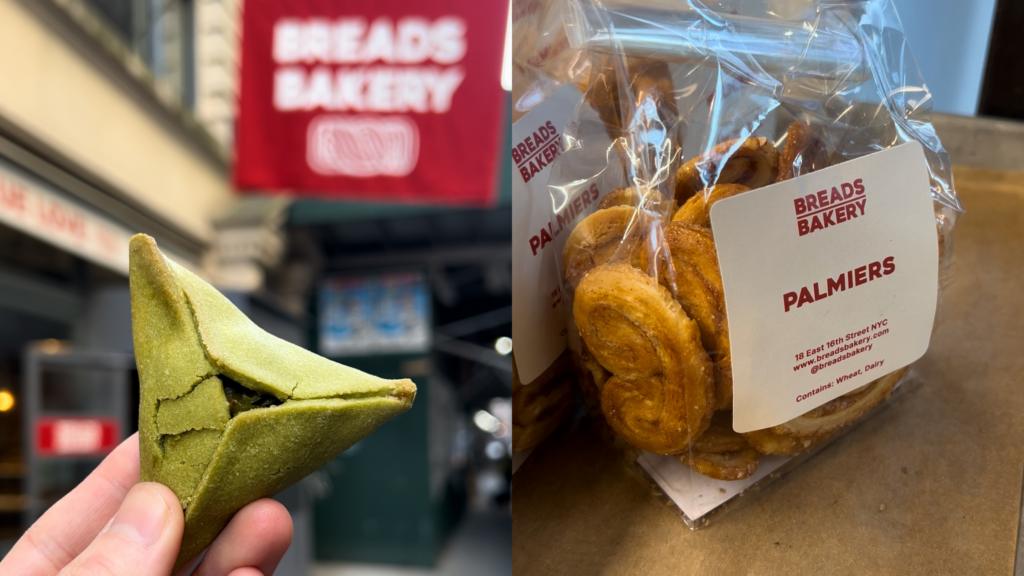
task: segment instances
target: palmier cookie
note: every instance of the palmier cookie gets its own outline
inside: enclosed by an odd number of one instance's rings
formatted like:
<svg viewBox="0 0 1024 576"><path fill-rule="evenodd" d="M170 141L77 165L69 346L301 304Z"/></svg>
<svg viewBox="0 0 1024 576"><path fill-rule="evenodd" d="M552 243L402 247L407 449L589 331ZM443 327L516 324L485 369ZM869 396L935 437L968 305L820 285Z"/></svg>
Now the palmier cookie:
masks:
<svg viewBox="0 0 1024 576"><path fill-rule="evenodd" d="M748 478L756 472L761 456L743 437L732 429L730 412L719 411L714 414L709 428L694 442L690 449L675 455L678 460L700 474L719 480L732 481Z"/></svg>
<svg viewBox="0 0 1024 576"><path fill-rule="evenodd" d="M601 408L610 426L624 439L635 446L655 453L670 454L684 450L708 427L714 404L714 389L711 363L701 344L699 327L685 313L667 290L643 272L627 264L618 263L599 266L584 277L577 289L573 309L576 325L590 352L613 375L604 385L601 396Z"/></svg>
<svg viewBox="0 0 1024 576"><path fill-rule="evenodd" d="M662 261L660 280L675 296L688 316L698 324L703 345L713 363L716 411L732 407L732 379L728 324L726 314L724 291L714 242L709 229L673 221L666 229L664 237L667 260Z"/></svg>
<svg viewBox="0 0 1024 576"><path fill-rule="evenodd" d="M562 256L563 279L571 296L581 280L589 271L598 266L614 260L627 262L642 269L647 269L646 251L643 245L642 226L650 219L644 212L628 206L614 206L593 213L578 224L567 239Z"/></svg>
<svg viewBox="0 0 1024 576"><path fill-rule="evenodd" d="M710 229L711 225L710 216L711 207L720 200L749 191L748 187L738 184L717 184L690 197L673 215L672 221L699 226Z"/></svg>
<svg viewBox="0 0 1024 576"><path fill-rule="evenodd" d="M774 182L778 177L779 155L773 144L763 137L756 138L752 137L744 140L731 140L715 146L709 151L685 163L677 172L675 188L675 200L681 206L691 197L698 192L714 185L725 184L740 184L750 189L755 189Z"/></svg>

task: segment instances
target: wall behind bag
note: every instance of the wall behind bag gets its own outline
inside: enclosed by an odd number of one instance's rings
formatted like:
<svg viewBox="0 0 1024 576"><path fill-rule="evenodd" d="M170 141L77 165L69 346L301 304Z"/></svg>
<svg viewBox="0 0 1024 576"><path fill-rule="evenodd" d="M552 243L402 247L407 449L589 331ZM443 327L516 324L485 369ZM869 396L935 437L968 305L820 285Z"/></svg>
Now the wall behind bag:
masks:
<svg viewBox="0 0 1024 576"><path fill-rule="evenodd" d="M934 111L965 115L976 115L988 49L996 0L893 0L915 58L934 99Z"/></svg>

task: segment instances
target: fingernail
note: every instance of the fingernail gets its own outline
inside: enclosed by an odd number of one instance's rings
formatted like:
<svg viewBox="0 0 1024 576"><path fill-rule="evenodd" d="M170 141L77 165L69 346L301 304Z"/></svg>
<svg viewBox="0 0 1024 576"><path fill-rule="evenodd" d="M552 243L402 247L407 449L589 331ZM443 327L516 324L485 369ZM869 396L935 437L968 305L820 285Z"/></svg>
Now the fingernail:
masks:
<svg viewBox="0 0 1024 576"><path fill-rule="evenodd" d="M167 505L158 490L150 484L144 483L135 486L130 490L120 508L114 517L110 528L111 532L119 532L127 538L147 547L153 545L160 537L168 520L169 512Z"/></svg>

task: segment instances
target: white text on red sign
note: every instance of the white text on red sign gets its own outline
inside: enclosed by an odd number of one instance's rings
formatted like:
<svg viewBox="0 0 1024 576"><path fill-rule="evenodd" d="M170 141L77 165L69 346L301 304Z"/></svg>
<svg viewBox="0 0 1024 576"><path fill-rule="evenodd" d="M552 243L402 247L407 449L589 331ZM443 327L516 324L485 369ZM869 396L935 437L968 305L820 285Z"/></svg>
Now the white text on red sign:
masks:
<svg viewBox="0 0 1024 576"><path fill-rule="evenodd" d="M311 110L434 113L445 113L450 109L452 99L465 77L465 71L457 64L466 54L466 24L460 17L448 16L431 21L426 18L412 16L393 21L385 16L369 22L359 17L338 18L282 19L274 26L273 55L275 63L282 66L274 72L274 107L281 111Z"/></svg>
<svg viewBox="0 0 1024 576"><path fill-rule="evenodd" d="M115 419L109 418L77 418L40 418L36 424L36 452L42 456L81 456L107 453L113 449L120 440L120 427Z"/></svg>

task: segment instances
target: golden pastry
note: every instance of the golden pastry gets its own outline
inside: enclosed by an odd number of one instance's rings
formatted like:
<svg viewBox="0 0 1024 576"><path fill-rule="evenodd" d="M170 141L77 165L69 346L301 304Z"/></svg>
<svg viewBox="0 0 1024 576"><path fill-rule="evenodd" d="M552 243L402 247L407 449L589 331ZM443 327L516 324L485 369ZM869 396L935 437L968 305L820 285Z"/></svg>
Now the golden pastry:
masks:
<svg viewBox="0 0 1024 576"><path fill-rule="evenodd" d="M786 141L779 162L779 170L777 182L781 182L831 166L826 143L811 125L803 122L794 122L787 131Z"/></svg>
<svg viewBox="0 0 1024 576"><path fill-rule="evenodd" d="M675 200L681 205L698 192L714 185L727 184L740 184L753 189L775 182L778 176L779 154L773 144L763 137L755 138L751 137L743 141L733 140L714 146L710 151L687 162L677 171L675 190Z"/></svg>
<svg viewBox="0 0 1024 576"><path fill-rule="evenodd" d="M801 452L822 442L862 417L888 397L908 369L903 368L839 397L785 423L774 427L743 434L745 438L762 454L792 455Z"/></svg>
<svg viewBox="0 0 1024 576"><path fill-rule="evenodd" d="M714 364L715 410L729 409L732 404L732 377L728 327L722 281L715 246L709 229L673 221L665 230L664 243L668 260L662 262L660 279L675 296L688 316L698 323L703 346Z"/></svg>
<svg viewBox="0 0 1024 576"><path fill-rule="evenodd" d="M599 209L603 209L618 206L641 207L647 211L668 214L673 214L674 210L674 202L669 201L657 191L652 189L645 190L642 198L636 187L620 187L606 194L599 203Z"/></svg>
<svg viewBox="0 0 1024 576"><path fill-rule="evenodd" d="M643 246L643 237L642 228L650 219L644 212L628 206L617 206L596 211L578 224L567 239L562 255L563 275L566 286L570 294L574 292L580 281L590 270L602 264L615 260L625 261L643 269L647 268L646 252Z"/></svg>
<svg viewBox="0 0 1024 576"><path fill-rule="evenodd" d="M521 452L534 447L547 438L572 411L576 404L576 392L573 382L571 356L567 350L535 380L525 385L520 381L514 358L513 357L512 398L513 411L512 420L512 444L513 452Z"/></svg>
<svg viewBox="0 0 1024 576"><path fill-rule="evenodd" d="M747 478L755 473L760 460L760 455L743 437L732 429L732 412L715 412L708 429L697 439L689 450L676 454L678 460L700 474L714 479L731 481Z"/></svg>
<svg viewBox="0 0 1024 576"><path fill-rule="evenodd" d="M769 429L765 429L742 434L745 438L760 454L790 456L799 454L822 443L833 435L831 432L807 437L798 437L775 433Z"/></svg>
<svg viewBox="0 0 1024 576"><path fill-rule="evenodd" d="M672 221L690 224L711 229L710 213L712 205L720 200L749 191L748 187L738 184L718 184L689 198L674 214Z"/></svg>
<svg viewBox="0 0 1024 576"><path fill-rule="evenodd" d="M600 265L584 277L577 288L573 309L575 321L581 336L596 360L613 374L604 386L601 396L602 410L610 426L622 437L635 446L655 453L670 454L686 449L709 425L714 402L714 392L711 363L701 344L699 329L667 290L643 272L626 263Z"/></svg>
<svg viewBox="0 0 1024 576"><path fill-rule="evenodd" d="M622 88L619 81L620 73L613 59L621 56L597 58L592 64L590 77L587 82L588 89L585 99L598 113L610 138L614 140L624 136L624 127L631 124L634 112L639 106L652 101L657 108L658 120L668 127L675 123L678 113L673 93L674 89L668 65L663 61L634 58L626 59L627 88ZM632 92L633 101L624 105L620 99L627 89Z"/></svg>

